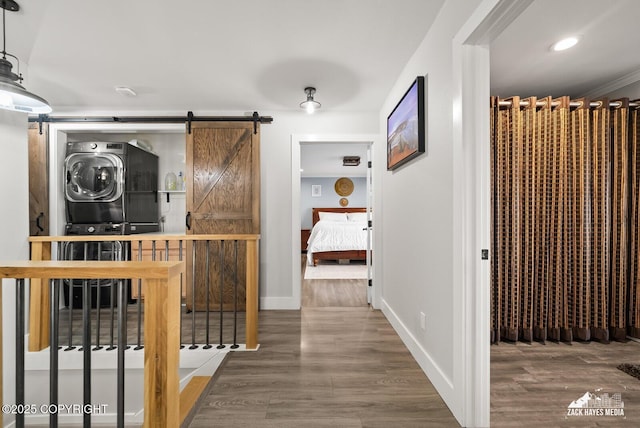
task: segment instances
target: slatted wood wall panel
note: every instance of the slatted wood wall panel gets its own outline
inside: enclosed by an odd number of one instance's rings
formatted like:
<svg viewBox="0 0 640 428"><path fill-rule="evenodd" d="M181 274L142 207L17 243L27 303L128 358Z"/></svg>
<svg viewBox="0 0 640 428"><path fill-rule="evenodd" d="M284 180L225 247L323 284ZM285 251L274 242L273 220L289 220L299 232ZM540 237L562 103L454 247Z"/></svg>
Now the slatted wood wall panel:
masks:
<svg viewBox="0 0 640 428"><path fill-rule="evenodd" d="M636 108L630 112L630 132L629 139L631 159L630 161L631 183L630 212L631 219L630 224L630 256L629 260L630 266L629 289L629 314L628 327L627 331L630 336L640 338L640 109Z"/></svg>
<svg viewBox="0 0 640 428"><path fill-rule="evenodd" d="M498 158L497 145L497 129L499 109L497 97L491 97L490 102L491 106L490 115L491 126L490 127L490 146L491 153L490 164L491 186L491 204L492 208L491 223L492 237L490 250L493 257L491 257L491 281L492 285L490 298L492 303L490 326L491 330L491 344L500 340L499 319L498 309L502 307L501 288L498 286L500 278L499 276L498 265L502 253L498 251L498 241L499 217L497 208L502 202L497 191Z"/></svg>
<svg viewBox="0 0 640 428"><path fill-rule="evenodd" d="M612 108L607 100L601 100L598 107L591 108L587 99L578 100L580 107L570 107L570 98L545 99L527 98L521 107L519 96L507 99L515 108L500 106L500 99L491 98L492 204L492 341L539 340L624 340L627 333L637 337L640 332L640 181L640 129L638 109L630 109L626 98L620 108Z"/></svg>
<svg viewBox="0 0 640 428"><path fill-rule="evenodd" d="M608 326L613 340L624 340L626 336L626 315L629 273L629 207L630 176L631 172L629 165L629 105L628 100L623 100L622 107L611 110L611 152L612 156L611 207L611 273L610 301L611 312Z"/></svg>
<svg viewBox="0 0 640 428"><path fill-rule="evenodd" d="M591 333L595 339L605 342L609 340L608 328L609 310L610 255L611 215L611 164L612 160L610 142L610 113L607 99L602 101L599 106L591 110L592 152L591 178L592 182L592 193L591 202L593 219L586 227L591 227L592 232L591 261L590 281L591 291Z"/></svg>

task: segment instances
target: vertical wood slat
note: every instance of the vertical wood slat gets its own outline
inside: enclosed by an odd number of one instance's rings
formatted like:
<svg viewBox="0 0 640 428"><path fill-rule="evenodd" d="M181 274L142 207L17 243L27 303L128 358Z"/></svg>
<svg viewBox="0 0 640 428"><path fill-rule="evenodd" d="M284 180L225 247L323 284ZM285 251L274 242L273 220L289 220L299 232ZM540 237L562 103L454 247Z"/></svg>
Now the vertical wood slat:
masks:
<svg viewBox="0 0 640 428"><path fill-rule="evenodd" d="M627 321L626 312L629 287L629 246L630 242L629 229L629 202L630 183L629 176L632 172L629 168L629 99L622 99L620 107L611 110L611 154L612 158L611 193L611 221L610 278L610 317L608 326L611 339L617 340L626 340L626 331Z"/></svg>
<svg viewBox="0 0 640 428"><path fill-rule="evenodd" d="M572 313L572 324L574 336L580 340L590 340L591 310L591 258L592 234L590 226L592 219L591 194L591 160L590 139L591 133L589 104L588 100L582 99L582 106L570 113L573 145L572 186L573 202L572 206L574 234L572 271L574 282Z"/></svg>
<svg viewBox="0 0 640 428"><path fill-rule="evenodd" d="M536 110L537 123L535 151L535 157L539 160L536 164L536 177L534 193L534 199L535 215L542 221L535 221L534 250L534 289L536 293L534 297L535 307L533 326L534 340L547 341L549 304L549 282L547 276L551 246L547 245L551 228L550 222L551 212L551 195L552 191L551 180L551 166L554 144L551 139L551 96L541 100L545 103L543 107Z"/></svg>
<svg viewBox="0 0 640 428"><path fill-rule="evenodd" d="M490 251L491 275L491 287L490 296L492 304L491 317L491 325L490 329L491 343L499 342L500 328L498 309L502 306L501 293L498 270L502 254L499 247L499 241L502 235L499 231L499 214L498 207L501 200L498 192L502 185L498 181L497 165L498 159L498 144L497 140L499 107L498 107L498 97L490 97L490 148L491 152L490 163L490 178L492 215L490 220L492 233Z"/></svg>
<svg viewBox="0 0 640 428"><path fill-rule="evenodd" d="M33 278L30 283L29 316L29 335L28 350L31 352L37 352L49 347L49 323L50 301L48 285L49 279ZM51 242L31 242L31 260L51 260Z"/></svg>
<svg viewBox="0 0 640 428"><path fill-rule="evenodd" d="M258 273L259 249L257 240L251 240L246 242L246 328L246 349L257 349L258 343L258 301L259 297L258 292Z"/></svg>
<svg viewBox="0 0 640 428"><path fill-rule="evenodd" d="M630 117L631 121L630 128L630 142L631 198L630 215L631 219L630 224L630 247L629 308L629 316L627 332L631 337L640 338L640 109L636 108L631 110Z"/></svg>
<svg viewBox="0 0 640 428"><path fill-rule="evenodd" d="M563 252L560 258L558 270L562 275L558 275L558 280L562 280L561 291L562 295L561 312L560 339L569 342L573 341L573 334L570 309L573 305L573 290L575 283L572 266L573 261L574 241L573 204L573 183L571 179L571 172L573 145L571 140L570 111L570 102L569 97L562 97L557 100L561 103L554 111L557 122L556 127L559 133L558 137L561 145L561 175L559 179L561 183L560 189L562 204L562 225L558 225L558 229L563 236L562 242L558 243L558 250Z"/></svg>
<svg viewBox="0 0 640 428"><path fill-rule="evenodd" d="M609 100L603 99L599 106L591 110L592 171L591 175L592 185L591 203L593 219L590 223L592 228L591 267L591 335L593 339L605 342L609 341L608 321L609 317L609 291L610 263L611 205L610 201L611 173L610 121Z"/></svg>
<svg viewBox="0 0 640 428"><path fill-rule="evenodd" d="M537 160L535 154L537 122L536 117L536 97L525 99L529 105L522 110L522 124L521 167L517 178L520 182L522 197L520 207L522 227L520 231L522 250L522 257L520 262L522 266L521 276L522 280L521 287L521 327L519 333L521 340L529 342L533 341L533 323L535 287L535 219L536 180Z"/></svg>
<svg viewBox="0 0 640 428"><path fill-rule="evenodd" d="M180 284L179 273L167 279L149 279L143 280L143 287L145 291L144 332L145 341L144 356L144 410L144 427L176 427L180 425L179 416L180 392L179 387L180 319Z"/></svg>
<svg viewBox="0 0 640 428"><path fill-rule="evenodd" d="M521 209L521 188L519 179L521 172L521 147L522 143L521 122L521 116L519 108L514 108L500 111L500 120L501 124L498 137L501 145L502 159L501 168L503 183L503 190L501 194L504 201L502 213L503 224L501 228L504 238L501 243L504 263L502 267L502 276L501 285L504 304L501 313L501 329L500 336L511 341L517 341L520 322L521 288L521 237L520 233L521 223L520 217ZM520 101L518 96L511 98L513 105L518 106Z"/></svg>

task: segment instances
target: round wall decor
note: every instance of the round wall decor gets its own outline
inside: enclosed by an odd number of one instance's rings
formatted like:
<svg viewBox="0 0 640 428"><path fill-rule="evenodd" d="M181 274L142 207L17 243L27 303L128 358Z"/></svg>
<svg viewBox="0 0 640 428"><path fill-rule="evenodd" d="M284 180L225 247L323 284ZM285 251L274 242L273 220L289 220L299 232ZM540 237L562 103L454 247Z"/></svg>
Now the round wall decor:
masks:
<svg viewBox="0 0 640 428"><path fill-rule="evenodd" d="M345 207L348 205L348 199L343 197L339 201L340 206Z"/></svg>
<svg viewBox="0 0 640 428"><path fill-rule="evenodd" d="M354 184L349 178L343 177L337 180L334 187L337 194L341 196L348 196L352 193L354 189Z"/></svg>

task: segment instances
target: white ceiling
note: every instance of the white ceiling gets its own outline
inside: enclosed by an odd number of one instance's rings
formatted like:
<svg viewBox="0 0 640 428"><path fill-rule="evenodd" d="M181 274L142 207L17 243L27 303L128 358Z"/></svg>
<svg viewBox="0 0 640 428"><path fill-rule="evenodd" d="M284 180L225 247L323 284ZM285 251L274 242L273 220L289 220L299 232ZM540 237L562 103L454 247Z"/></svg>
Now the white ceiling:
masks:
<svg viewBox="0 0 640 428"><path fill-rule="evenodd" d="M578 97L586 95L600 96L608 92L610 83L618 79L626 85L640 80L640 53L637 26L640 19L640 0L535 0L491 45L491 77L492 95L507 96L564 96ZM575 47L563 52L553 52L549 49L552 44L562 38L575 35L580 37L580 41Z"/></svg>
<svg viewBox="0 0 640 428"><path fill-rule="evenodd" d="M270 110L299 110L298 104L305 99L304 86L317 87L316 98L327 111L378 111L398 75L429 29L443 0L269 0L192 0L181 2L162 0L120 0L98 1L76 0L19 0L21 12L7 14L8 49L29 63L27 89L47 99L54 109L54 113L115 111L120 112L152 111L185 113L258 111L265 115ZM129 86L137 92L138 97L125 97L114 92L115 86Z"/></svg>
<svg viewBox="0 0 640 428"><path fill-rule="evenodd" d="M367 144L341 143L306 143L301 145L300 153L301 177L365 177L367 170ZM343 156L360 156L360 165L356 166L343 166Z"/></svg>
<svg viewBox="0 0 640 428"><path fill-rule="evenodd" d="M392 85L428 30L444 0L245 0L241 1L193 0L182 2L163 0L121 0L99 1L75 0L20 0L21 11L7 14L7 50L28 64L24 87L50 101L56 114L157 112L167 114L241 112L301 111L297 105L304 99L304 86L316 86L322 112L378 112ZM493 95L581 96L620 78L627 83L640 79L640 52L636 27L640 14L640 0L535 0L491 46L491 86ZM571 34L581 35L581 42L568 52L554 53L547 48L558 38ZM345 153L335 151L325 167L314 167L304 161L305 174L319 175L318 169L333 168ZM130 86L139 96L127 98L114 92L115 86ZM315 151L309 158L317 162L324 157ZM335 176L347 175L334 171L325 173Z"/></svg>

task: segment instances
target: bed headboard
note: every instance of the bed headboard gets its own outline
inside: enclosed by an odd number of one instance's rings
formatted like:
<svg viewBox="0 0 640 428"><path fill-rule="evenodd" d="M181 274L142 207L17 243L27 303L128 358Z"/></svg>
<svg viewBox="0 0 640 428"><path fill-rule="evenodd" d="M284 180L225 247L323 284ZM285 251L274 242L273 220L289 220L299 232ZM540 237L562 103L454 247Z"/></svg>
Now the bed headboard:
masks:
<svg viewBox="0 0 640 428"><path fill-rule="evenodd" d="M366 213L366 207L352 207L348 208L342 207L334 207L332 208L312 208L312 224L315 225L319 220L319 212L327 212L346 213L350 213L361 212Z"/></svg>

